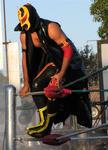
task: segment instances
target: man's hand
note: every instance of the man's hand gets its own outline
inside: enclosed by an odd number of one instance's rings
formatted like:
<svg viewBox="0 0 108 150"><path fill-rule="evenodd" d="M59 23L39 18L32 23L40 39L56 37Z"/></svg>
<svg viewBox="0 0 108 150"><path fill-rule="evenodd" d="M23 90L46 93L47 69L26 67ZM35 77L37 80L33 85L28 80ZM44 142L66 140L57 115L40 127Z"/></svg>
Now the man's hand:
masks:
<svg viewBox="0 0 108 150"><path fill-rule="evenodd" d="M29 91L30 93L30 87L28 86L24 86L20 89L19 94L22 98L23 97L26 96Z"/></svg>
<svg viewBox="0 0 108 150"><path fill-rule="evenodd" d="M62 98L66 96L71 94L72 92L72 90L68 89L60 89L55 86L49 86L45 88L44 87L44 92L46 97L48 97L48 99L51 98L49 99Z"/></svg>
<svg viewBox="0 0 108 150"><path fill-rule="evenodd" d="M62 77L63 77L61 73L59 73L61 72L57 73L53 76L52 75L51 80L49 84L50 85L60 87L62 84Z"/></svg>

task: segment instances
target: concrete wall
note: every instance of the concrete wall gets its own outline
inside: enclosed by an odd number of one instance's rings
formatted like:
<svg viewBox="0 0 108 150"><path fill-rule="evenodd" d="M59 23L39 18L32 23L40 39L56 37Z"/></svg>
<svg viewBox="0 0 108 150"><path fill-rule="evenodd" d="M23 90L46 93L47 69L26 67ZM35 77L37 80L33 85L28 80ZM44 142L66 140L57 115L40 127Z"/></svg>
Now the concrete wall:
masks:
<svg viewBox="0 0 108 150"><path fill-rule="evenodd" d="M103 67L108 65L108 40L102 40L98 41L98 48L99 62L99 67ZM101 82L100 87L102 89L108 89L108 69L106 70L105 70L101 73L100 78L100 84ZM105 101L108 100L108 92L103 92L105 93L101 93L101 99ZM104 117L105 121L108 121L108 108L105 112L105 119Z"/></svg>
<svg viewBox="0 0 108 150"><path fill-rule="evenodd" d="M101 50L102 58L102 66L108 65L108 43L103 43L105 44L101 44L101 49L102 51ZM104 71L103 74L103 83L104 89L108 89L108 69ZM104 96L105 101L108 100L108 92L106 92L105 91ZM106 115L106 120L108 120L108 110L107 108Z"/></svg>
<svg viewBox="0 0 108 150"><path fill-rule="evenodd" d="M8 57L8 62L7 60L8 64L8 74L9 84L11 84L15 86L17 91L19 91L20 87L20 63L19 52L18 43L17 42L13 42L8 44L8 49L7 53Z"/></svg>

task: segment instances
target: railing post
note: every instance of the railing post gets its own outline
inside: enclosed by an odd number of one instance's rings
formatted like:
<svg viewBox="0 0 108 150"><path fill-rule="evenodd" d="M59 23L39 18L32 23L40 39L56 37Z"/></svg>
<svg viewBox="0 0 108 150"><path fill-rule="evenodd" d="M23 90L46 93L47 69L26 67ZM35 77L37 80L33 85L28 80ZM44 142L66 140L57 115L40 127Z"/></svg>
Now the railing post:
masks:
<svg viewBox="0 0 108 150"><path fill-rule="evenodd" d="M6 85L5 92L5 132L6 136L5 147L6 149L4 150L16 150L16 141L15 143L16 135L16 88L12 85L8 85L7 87Z"/></svg>

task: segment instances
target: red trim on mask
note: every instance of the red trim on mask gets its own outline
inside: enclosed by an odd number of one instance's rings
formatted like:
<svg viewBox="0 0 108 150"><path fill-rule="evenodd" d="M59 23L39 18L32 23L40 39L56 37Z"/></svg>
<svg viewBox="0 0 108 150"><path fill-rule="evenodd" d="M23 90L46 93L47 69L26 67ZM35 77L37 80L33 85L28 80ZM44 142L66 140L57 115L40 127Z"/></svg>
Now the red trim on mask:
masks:
<svg viewBox="0 0 108 150"><path fill-rule="evenodd" d="M21 24L23 24L27 19L27 14L20 20Z"/></svg>
<svg viewBox="0 0 108 150"><path fill-rule="evenodd" d="M64 57L69 58L67 59L71 59L73 55L73 49L71 44L69 44L63 47L62 48L62 49L64 53Z"/></svg>

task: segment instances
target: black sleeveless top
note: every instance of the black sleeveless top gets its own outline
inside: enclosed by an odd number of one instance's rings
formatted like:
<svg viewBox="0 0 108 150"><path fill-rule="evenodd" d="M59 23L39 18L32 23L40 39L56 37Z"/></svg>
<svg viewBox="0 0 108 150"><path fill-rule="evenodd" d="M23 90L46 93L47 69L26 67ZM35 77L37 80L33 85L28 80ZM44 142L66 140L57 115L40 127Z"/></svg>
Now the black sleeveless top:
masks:
<svg viewBox="0 0 108 150"><path fill-rule="evenodd" d="M52 21L47 20L40 18L40 25L36 32L37 33L41 44L41 48L35 48L31 39L31 36L29 32L26 33L27 37L27 61L28 71L29 77L31 81L29 82L31 82L38 72L49 62L54 62L56 65L58 69L60 69L62 64L63 54L63 52L60 46L55 43L48 35L48 26ZM69 38L68 40L71 45L72 45L73 49L73 54L74 54L71 61L67 71L67 74L71 74L71 72L79 70L84 70L84 68L82 60L76 48L73 43Z"/></svg>
<svg viewBox="0 0 108 150"><path fill-rule="evenodd" d="M48 27L49 23L53 22L52 21L41 19L40 24L41 27L40 30L37 31L37 33L41 42L41 46L45 53L46 51L47 55L50 55L57 66L59 67L60 64L61 66L63 55L63 50L62 52L61 47L56 44L53 40L49 38L48 33ZM81 69L83 69L83 63L81 58L75 46L71 40L69 38L68 41L72 46L73 50L73 56L70 64L72 69L76 70Z"/></svg>

